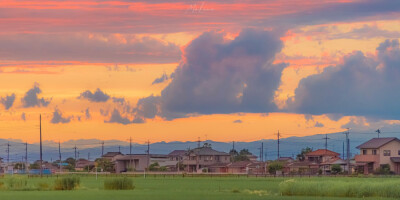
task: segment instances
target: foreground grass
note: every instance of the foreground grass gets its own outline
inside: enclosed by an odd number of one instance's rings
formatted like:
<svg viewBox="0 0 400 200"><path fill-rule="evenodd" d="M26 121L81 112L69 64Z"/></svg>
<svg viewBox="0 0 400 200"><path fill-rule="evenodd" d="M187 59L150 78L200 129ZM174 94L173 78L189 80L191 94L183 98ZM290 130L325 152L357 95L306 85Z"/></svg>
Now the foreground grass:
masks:
<svg viewBox="0 0 400 200"><path fill-rule="evenodd" d="M209 199L263 199L280 200L293 199L297 200L316 199L336 200L341 199L355 199L351 198L340 197L336 198L332 197L312 197L302 194L290 194L293 195L304 195L302 196L282 196L282 185L290 179L284 178L266 178L224 177L214 178L206 177L187 178L177 177L149 177L145 179L142 177L131 178L136 189L132 190L114 191L104 190L104 181L110 178L101 177L97 180L93 177L80 177L81 183L78 189L73 191L20 191L0 190L0 200L15 200L24 199L36 200L49 199L68 200L72 199L77 200L102 200L119 199L117 200L140 199L161 199L165 200L188 199L200 200ZM394 178L296 178L295 181L301 181L313 183L325 183L344 182L357 184L360 181L372 182L378 184L389 181L393 184L400 185L400 179ZM50 185L55 182L56 177L47 178L31 178L27 179L27 187L32 188L42 183L46 183ZM0 182L6 183L11 177L0 178ZM372 197L368 199L377 199L377 197ZM381 199L391 199L389 198L378 198Z"/></svg>

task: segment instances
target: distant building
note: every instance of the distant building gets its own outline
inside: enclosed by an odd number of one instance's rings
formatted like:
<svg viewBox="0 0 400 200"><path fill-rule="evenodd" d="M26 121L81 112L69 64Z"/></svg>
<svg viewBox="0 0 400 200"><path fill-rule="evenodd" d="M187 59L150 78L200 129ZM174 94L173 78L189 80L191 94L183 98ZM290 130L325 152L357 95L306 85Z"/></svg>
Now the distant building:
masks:
<svg viewBox="0 0 400 200"><path fill-rule="evenodd" d="M276 160L280 162L285 162L290 163L294 161L295 160L291 157L281 157Z"/></svg>
<svg viewBox="0 0 400 200"><path fill-rule="evenodd" d="M95 165L95 162L94 161L90 161L85 159L80 158L82 159L78 159L75 164L75 170L77 171L81 171L88 170L88 167L89 169Z"/></svg>
<svg viewBox="0 0 400 200"><path fill-rule="evenodd" d="M324 174L331 174L333 164L334 165L341 165L342 171L346 170L346 162L340 158L340 154L326 149L319 149L305 154L305 161L294 161L286 163L285 168L285 173L306 174L317 174L320 170Z"/></svg>
<svg viewBox="0 0 400 200"><path fill-rule="evenodd" d="M395 137L390 137L386 138L374 138L356 147L360 150L360 155L356 155L355 158L357 169L360 172L366 174L372 173L384 165L388 165L390 167L390 171L392 171L397 174L400 174L400 140Z"/></svg>
<svg viewBox="0 0 400 200"><path fill-rule="evenodd" d="M119 155L124 155L120 152L107 152L107 153L101 156L101 158L107 159L111 161L113 161L114 158Z"/></svg>
<svg viewBox="0 0 400 200"><path fill-rule="evenodd" d="M176 165L179 161L170 160L170 158L168 155L160 154L130 154L128 155L119 155L115 156L113 160L114 160L116 173L126 172L131 171L145 171L152 164L157 162L158 163L160 167L165 167L169 171L175 171L176 169Z"/></svg>
<svg viewBox="0 0 400 200"><path fill-rule="evenodd" d="M185 167L185 171L190 172L201 172L204 168L207 172L209 167L214 165L217 164L226 164L230 163L230 154L223 152L217 151L211 148L211 145L210 145L206 143L202 147L196 148L188 151L187 156L185 156L185 158L182 162L182 163Z"/></svg>

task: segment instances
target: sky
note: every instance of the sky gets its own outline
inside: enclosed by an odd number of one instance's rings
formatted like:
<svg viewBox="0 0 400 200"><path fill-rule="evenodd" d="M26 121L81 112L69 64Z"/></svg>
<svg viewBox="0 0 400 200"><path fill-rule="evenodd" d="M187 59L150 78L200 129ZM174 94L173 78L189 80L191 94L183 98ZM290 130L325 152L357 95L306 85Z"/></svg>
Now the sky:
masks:
<svg viewBox="0 0 400 200"><path fill-rule="evenodd" d="M85 139L120 140L124 141L132 137L134 142L185 141L205 140L226 141L248 141L276 138L278 130L282 137L301 136L339 132L350 128L354 130L400 130L400 89L400 3L392 0L288 0L212 0L206 1L184 0L111 1L99 0L28 1L22 0L1 0L0 5L0 138L20 140L34 143L39 140L39 115L42 116L43 140L62 141Z"/></svg>

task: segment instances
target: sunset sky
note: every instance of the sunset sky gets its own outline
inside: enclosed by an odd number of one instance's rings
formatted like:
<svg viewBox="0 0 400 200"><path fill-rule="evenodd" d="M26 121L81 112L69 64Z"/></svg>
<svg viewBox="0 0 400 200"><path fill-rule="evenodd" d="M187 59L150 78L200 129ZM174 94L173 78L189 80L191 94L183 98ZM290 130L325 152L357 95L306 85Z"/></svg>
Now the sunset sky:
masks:
<svg viewBox="0 0 400 200"><path fill-rule="evenodd" d="M279 129L283 137L300 136L338 132L350 127L354 130L400 129L400 2L393 0L212 0L207 1L181 0L114 1L96 0L71 0L43 1L1 0L0 8L0 138L37 142L39 129L39 114L42 114L43 140L62 141L77 139L127 140L131 136L136 143L167 141L193 141L199 138L220 141L249 141L274 138Z"/></svg>

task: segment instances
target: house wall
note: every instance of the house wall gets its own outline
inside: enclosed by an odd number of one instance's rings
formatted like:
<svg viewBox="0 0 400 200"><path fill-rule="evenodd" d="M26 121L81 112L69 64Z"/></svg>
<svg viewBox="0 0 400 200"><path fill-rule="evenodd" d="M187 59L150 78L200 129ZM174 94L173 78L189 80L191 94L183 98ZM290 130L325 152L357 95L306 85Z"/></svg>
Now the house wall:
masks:
<svg viewBox="0 0 400 200"><path fill-rule="evenodd" d="M391 162L390 157L400 157L400 156L398 153L398 152L400 149L400 143L397 141L392 141L388 143L380 148L379 149L380 163L373 167L376 169L382 164L388 164L390 165L390 169L391 171L395 171L397 166L396 165L395 163ZM384 150L390 150L391 152L390 156L384 156Z"/></svg>

